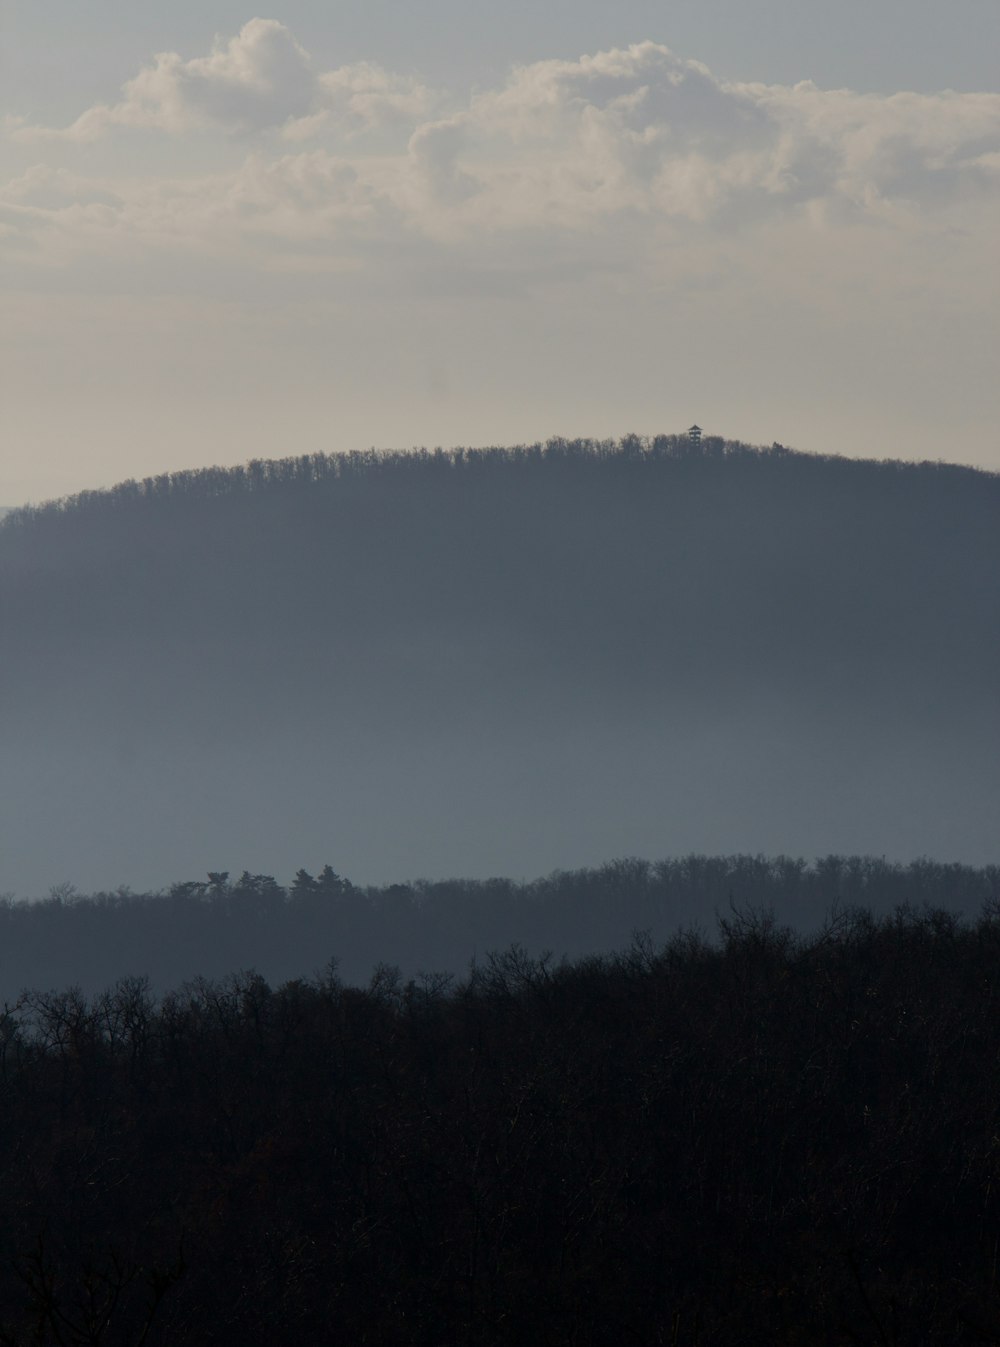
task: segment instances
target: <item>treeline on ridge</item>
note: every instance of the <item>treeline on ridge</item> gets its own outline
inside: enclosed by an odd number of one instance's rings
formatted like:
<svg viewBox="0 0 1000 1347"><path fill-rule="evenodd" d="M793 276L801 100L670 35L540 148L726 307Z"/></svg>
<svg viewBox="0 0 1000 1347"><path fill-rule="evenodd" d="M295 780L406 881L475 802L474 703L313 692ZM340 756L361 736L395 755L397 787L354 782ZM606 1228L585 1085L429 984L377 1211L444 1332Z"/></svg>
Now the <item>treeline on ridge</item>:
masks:
<svg viewBox="0 0 1000 1347"><path fill-rule="evenodd" d="M9 528L32 526L64 514L103 514L139 500L154 502L185 497L239 495L262 490L306 488L311 491L317 484L393 476L410 478L436 473L474 473L514 467L545 465L551 470L612 464L624 469L642 462L715 463L725 460L794 462L806 471L820 467L843 472L863 468L868 476L918 475L939 487L942 481L974 477L992 478L998 474L941 461L909 462L900 459L858 460L831 454L801 453L776 442L766 447L710 435L693 442L687 434L627 435L618 439L552 438L543 443L473 448L386 450L373 449L332 454L321 452L270 459L254 459L244 465L177 470L141 479L127 479L110 488L87 490L38 504L7 508Z"/></svg>
<svg viewBox="0 0 1000 1347"><path fill-rule="evenodd" d="M163 892L82 894L63 884L38 901L0 900L0 996L12 1000L24 989L75 985L95 994L124 975L147 977L160 992L195 976L217 977L251 966L274 982L307 976L333 958L344 981L363 986L377 964L397 965L408 978L427 970L461 976L484 953L517 944L534 957L580 958L623 947L637 930L660 942L686 927L711 935L719 917L747 907L768 911L801 932L815 931L836 912L861 906L883 916L903 907L940 909L970 918L1000 901L1000 866L975 867L924 860L904 864L879 858L827 856L811 864L800 858L691 856L654 862L628 857L590 869L562 872L529 882L460 879L374 886L357 886L326 865L314 876L301 868L287 887L266 874L211 872L205 880L178 882Z"/></svg>

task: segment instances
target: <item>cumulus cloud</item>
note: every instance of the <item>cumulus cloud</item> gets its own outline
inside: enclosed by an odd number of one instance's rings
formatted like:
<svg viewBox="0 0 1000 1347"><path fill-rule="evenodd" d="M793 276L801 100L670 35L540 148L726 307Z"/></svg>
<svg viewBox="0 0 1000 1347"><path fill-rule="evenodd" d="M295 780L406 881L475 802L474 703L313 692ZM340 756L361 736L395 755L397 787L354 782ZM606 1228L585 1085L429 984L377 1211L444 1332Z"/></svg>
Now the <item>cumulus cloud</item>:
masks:
<svg viewBox="0 0 1000 1347"><path fill-rule="evenodd" d="M358 62L323 74L319 79L320 99L324 105L319 117L324 125L337 122L372 130L387 124L413 124L430 113L438 100L436 94L418 79L389 72L372 62Z"/></svg>
<svg viewBox="0 0 1000 1347"><path fill-rule="evenodd" d="M252 19L228 42L217 41L210 55L186 60L174 52L158 53L151 64L124 85L119 103L90 107L65 129L23 126L13 133L20 139L52 137L76 141L94 141L116 127L151 128L179 134L207 124L216 124L232 132L259 130L309 112L318 86L307 54L283 25L274 20Z"/></svg>
<svg viewBox="0 0 1000 1347"><path fill-rule="evenodd" d="M505 88L473 98L467 116L470 163L477 144L484 158L502 161L549 218L561 202L564 216L578 218L631 209L701 221L736 202L754 216L765 202L776 211L794 203L834 197L862 206L887 198L930 201L944 194L957 195L986 183L1000 140L1000 94L964 94L872 96L843 91L825 92L806 82L792 87L722 82L698 62L683 60L662 45L648 42L571 61L544 61L516 70Z"/></svg>
<svg viewBox="0 0 1000 1347"><path fill-rule="evenodd" d="M208 180L149 179L92 182L38 166L0 192L1 219L8 239L61 238L63 249L100 247L100 238L198 246L282 252L355 249L359 266L370 248L414 238L485 248L491 239L529 231L534 236L622 235L624 220L641 222L640 235L653 242L679 229L735 231L771 219L811 222L851 217L918 231L931 227L935 209L967 209L1000 199L1000 94L872 95L800 85L778 86L721 81L702 65L651 41L566 61L546 60L515 69L502 87L447 99L414 80L363 62L320 73L289 30L275 20L255 19L207 56L188 59L164 53L124 87L120 103L92 108L56 136L69 142L93 139L119 127L143 127L180 136L207 125L235 133L278 132L280 138L235 145L231 166ZM337 151L295 147L334 129L348 133ZM389 139L353 141L351 133L394 126ZM20 140L44 134L13 119L6 134Z"/></svg>
<svg viewBox="0 0 1000 1347"><path fill-rule="evenodd" d="M315 72L309 56L287 28L276 20L253 18L228 43L218 39L210 55L184 60L177 52L158 53L151 64L124 85L119 103L90 107L66 128L50 128L12 120L7 133L19 140L57 139L84 142L99 139L115 128L146 128L177 134L208 126L239 134L282 128L289 137L303 139L315 133L335 118L367 129L395 119L425 115L433 101L433 93L418 81L392 74L367 61L328 72Z"/></svg>

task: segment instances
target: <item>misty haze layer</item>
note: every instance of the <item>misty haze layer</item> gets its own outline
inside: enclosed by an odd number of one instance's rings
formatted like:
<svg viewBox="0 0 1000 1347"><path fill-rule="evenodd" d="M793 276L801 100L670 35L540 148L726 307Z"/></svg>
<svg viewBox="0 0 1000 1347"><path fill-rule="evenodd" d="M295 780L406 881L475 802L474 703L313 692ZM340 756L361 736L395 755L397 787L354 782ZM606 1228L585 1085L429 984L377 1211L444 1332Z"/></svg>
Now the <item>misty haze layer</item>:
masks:
<svg viewBox="0 0 1000 1347"><path fill-rule="evenodd" d="M65 879L89 888L155 885L221 868L282 874L328 861L358 883L456 874L529 876L627 854L733 853L927 855L979 864L996 859L1000 742L1000 477L964 469L850 461L668 438L446 454L317 456L170 476L8 516L0 528L0 856L0 888L32 896Z"/></svg>
<svg viewBox="0 0 1000 1347"><path fill-rule="evenodd" d="M276 986L303 978L326 977L332 966L346 984L365 985L395 969L392 978L460 977L509 953L558 962L591 958L632 947L665 948L682 931L719 946L734 924L810 936L882 919L904 926L928 920L943 929L956 920L993 922L1000 907L1000 866L973 867L919 860L904 865L875 858L827 856L809 864L799 858L758 856L686 857L652 863L631 857L586 870L564 871L521 885L505 879L424 881L360 889L327 867L315 876L300 868L290 886L279 885L271 875L211 873L206 879L177 882L165 893L74 893L64 886L37 902L0 901L0 1002L11 1004L27 989L74 988L97 995L126 977L143 977L159 996L199 978L227 981L235 970L251 970Z"/></svg>

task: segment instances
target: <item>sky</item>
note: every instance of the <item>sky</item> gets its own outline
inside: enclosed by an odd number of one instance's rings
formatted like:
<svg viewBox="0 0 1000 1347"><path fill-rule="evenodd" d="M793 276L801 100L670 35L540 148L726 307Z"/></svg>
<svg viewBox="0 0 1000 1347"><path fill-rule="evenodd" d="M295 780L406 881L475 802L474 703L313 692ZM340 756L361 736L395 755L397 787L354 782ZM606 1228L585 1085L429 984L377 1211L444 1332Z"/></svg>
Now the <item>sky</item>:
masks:
<svg viewBox="0 0 1000 1347"><path fill-rule="evenodd" d="M118 0L4 0L0 15L0 507L171 470L316 451L492 443L677 431L697 420L711 434L820 452L964 462L999 470L1000 7L995 0L823 0L535 1L295 0L258 13L234 2Z"/></svg>

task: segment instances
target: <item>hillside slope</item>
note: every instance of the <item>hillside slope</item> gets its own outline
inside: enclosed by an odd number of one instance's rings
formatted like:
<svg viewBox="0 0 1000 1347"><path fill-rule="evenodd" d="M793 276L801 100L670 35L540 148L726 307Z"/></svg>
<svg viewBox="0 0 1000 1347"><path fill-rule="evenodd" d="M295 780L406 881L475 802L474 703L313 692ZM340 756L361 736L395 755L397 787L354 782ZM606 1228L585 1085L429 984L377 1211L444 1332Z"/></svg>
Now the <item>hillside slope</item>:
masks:
<svg viewBox="0 0 1000 1347"><path fill-rule="evenodd" d="M719 852L925 854L977 863L996 859L1000 793L1000 477L953 467L861 462L669 437L449 454L318 456L162 477L11 515L0 526L0 866L0 888L33 894L67 878L83 886L152 885L215 868L272 870L328 861L360 883L447 873L528 875L623 856Z"/></svg>

